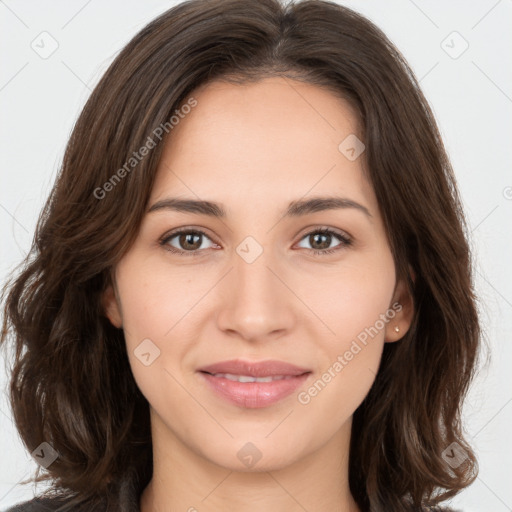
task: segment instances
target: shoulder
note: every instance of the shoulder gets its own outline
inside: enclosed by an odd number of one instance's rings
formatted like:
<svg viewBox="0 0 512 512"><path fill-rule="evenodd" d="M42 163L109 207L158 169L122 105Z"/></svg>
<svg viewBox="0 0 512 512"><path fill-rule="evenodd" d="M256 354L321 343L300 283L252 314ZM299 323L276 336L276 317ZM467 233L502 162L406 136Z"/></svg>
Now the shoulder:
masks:
<svg viewBox="0 0 512 512"><path fill-rule="evenodd" d="M84 507L75 507L69 504L70 498L48 497L36 497L32 499L20 503L0 512L81 512L85 510ZM105 512L106 508L104 507L94 507L94 509L87 508L87 512Z"/></svg>
<svg viewBox="0 0 512 512"><path fill-rule="evenodd" d="M62 501L58 502L56 500L41 498L33 498L33 499L26 501L20 503L12 507L5 510L4 512L46 512L55 510L62 505Z"/></svg>
<svg viewBox="0 0 512 512"><path fill-rule="evenodd" d="M110 496L107 494L99 494L86 499L81 495L66 489L56 488L52 488L44 493L29 500L20 503L5 510L0 508L0 512L105 512L113 510L125 512L140 512L139 504L140 494L135 487L131 479L120 479L115 493Z"/></svg>

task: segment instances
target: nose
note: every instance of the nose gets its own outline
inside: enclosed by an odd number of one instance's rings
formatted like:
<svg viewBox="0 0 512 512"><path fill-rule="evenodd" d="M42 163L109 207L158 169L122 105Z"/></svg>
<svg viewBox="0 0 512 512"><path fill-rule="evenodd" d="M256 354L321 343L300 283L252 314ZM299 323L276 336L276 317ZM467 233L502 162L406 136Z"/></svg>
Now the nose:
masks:
<svg viewBox="0 0 512 512"><path fill-rule="evenodd" d="M253 342L261 341L280 337L291 330L297 319L293 293L286 284L287 278L277 260L269 256L269 251L264 250L262 254L250 264L234 251L233 258L233 269L222 281L218 304L217 323L219 329L232 335L236 334L240 337Z"/></svg>

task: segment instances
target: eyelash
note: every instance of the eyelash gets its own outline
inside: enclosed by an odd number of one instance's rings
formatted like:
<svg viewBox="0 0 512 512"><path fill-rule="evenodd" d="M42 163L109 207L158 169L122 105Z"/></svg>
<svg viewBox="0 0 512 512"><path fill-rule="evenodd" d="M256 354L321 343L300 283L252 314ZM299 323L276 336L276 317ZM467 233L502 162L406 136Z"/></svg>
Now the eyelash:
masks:
<svg viewBox="0 0 512 512"><path fill-rule="evenodd" d="M306 249L316 255L324 256L335 252L351 245L353 241L348 237L328 228L318 228L320 229L315 229L303 235L302 240L307 237L318 233L331 235L339 239L341 243L334 248L321 250L313 249ZM172 253L187 256L199 256L202 250L187 251L179 250L167 244L169 241L178 235L183 233L192 234L198 234L210 239L210 238L204 231L197 229L182 228L165 235L160 239L159 244Z"/></svg>

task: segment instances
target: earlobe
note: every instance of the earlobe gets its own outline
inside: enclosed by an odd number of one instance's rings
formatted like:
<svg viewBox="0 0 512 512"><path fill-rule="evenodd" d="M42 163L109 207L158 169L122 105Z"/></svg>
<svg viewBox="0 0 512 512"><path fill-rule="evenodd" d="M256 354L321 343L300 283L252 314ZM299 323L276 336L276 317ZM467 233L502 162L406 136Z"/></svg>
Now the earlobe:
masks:
<svg viewBox="0 0 512 512"><path fill-rule="evenodd" d="M385 328L385 342L391 342L398 341L404 337L410 328L414 315L414 301L412 293L407 284L404 280L400 280L397 284L390 307L395 311L394 317L390 319ZM413 281L415 280L415 276L411 268L410 274Z"/></svg>
<svg viewBox="0 0 512 512"><path fill-rule="evenodd" d="M115 327L120 328L122 327L122 319L120 309L113 286L110 283L103 293L102 298L102 307L104 315L106 316Z"/></svg>

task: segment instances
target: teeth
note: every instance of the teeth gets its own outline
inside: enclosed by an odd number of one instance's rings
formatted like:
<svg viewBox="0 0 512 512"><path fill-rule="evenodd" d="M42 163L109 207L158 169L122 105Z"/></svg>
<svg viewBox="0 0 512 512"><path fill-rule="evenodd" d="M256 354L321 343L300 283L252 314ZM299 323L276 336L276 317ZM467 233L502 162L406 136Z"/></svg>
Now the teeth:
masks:
<svg viewBox="0 0 512 512"><path fill-rule="evenodd" d="M293 376L278 376L256 377L241 375L237 375L225 373L217 373L212 375L216 377L221 377L225 378L229 380L236 381L243 383L262 382L270 382L276 380L280 380L293 378Z"/></svg>

